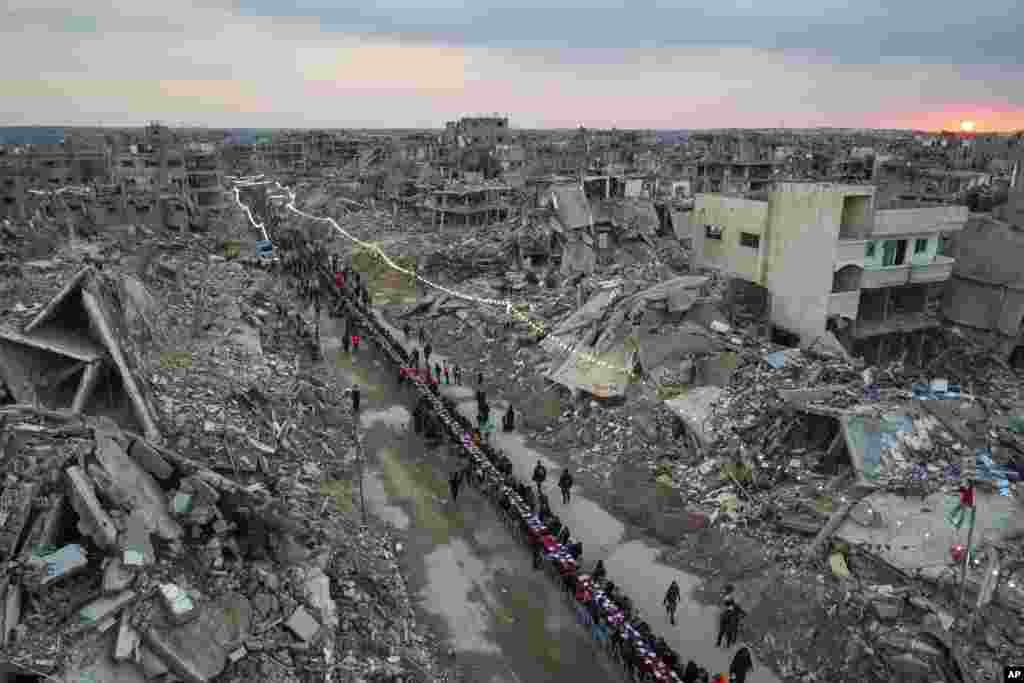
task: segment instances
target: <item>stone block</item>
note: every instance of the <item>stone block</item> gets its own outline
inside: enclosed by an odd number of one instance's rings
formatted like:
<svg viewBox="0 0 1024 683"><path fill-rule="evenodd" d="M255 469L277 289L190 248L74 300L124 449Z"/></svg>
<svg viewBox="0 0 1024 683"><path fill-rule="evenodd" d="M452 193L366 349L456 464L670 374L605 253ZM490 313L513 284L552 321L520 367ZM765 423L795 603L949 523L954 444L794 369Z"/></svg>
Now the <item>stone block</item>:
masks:
<svg viewBox="0 0 1024 683"><path fill-rule="evenodd" d="M312 641L316 636L320 629L320 625L306 609L300 606L295 611L285 624L297 637L306 642Z"/></svg>
<svg viewBox="0 0 1024 683"><path fill-rule="evenodd" d="M111 559L105 564L102 582L102 589L105 594L112 594L125 590L130 587L135 577L135 573L131 570L125 567L119 556Z"/></svg>
<svg viewBox="0 0 1024 683"><path fill-rule="evenodd" d="M132 442L129 450L129 454L142 468L155 477L161 480L166 480L173 474L174 468L150 446L144 441L140 440L136 440Z"/></svg>
<svg viewBox="0 0 1024 683"><path fill-rule="evenodd" d="M203 607L195 619L186 624L178 625L171 623L156 624L144 634L143 641L157 655L173 674L190 683L206 683L220 674L227 665L228 653L233 651L248 637L252 623L252 611L245 596L233 594Z"/></svg>
<svg viewBox="0 0 1024 683"><path fill-rule="evenodd" d="M119 625L117 638L114 653L114 660L120 662L131 660L134 658L136 649L140 642L140 637L138 633L130 624L127 616L122 615Z"/></svg>
<svg viewBox="0 0 1024 683"><path fill-rule="evenodd" d="M120 504L132 510L139 510L146 520L147 528L163 540L180 539L185 532L169 513L166 494L151 475L123 451L117 442L109 438L99 438L96 447L96 456L101 468L107 479L106 492Z"/></svg>
<svg viewBox="0 0 1024 683"><path fill-rule="evenodd" d="M128 590L112 596L102 597L93 601L79 610L79 617L82 622L88 624L96 624L113 617L136 597L135 591Z"/></svg>
<svg viewBox="0 0 1024 683"><path fill-rule="evenodd" d="M117 537L117 529L109 515L99 502L92 482L80 467L75 466L65 470L69 482L68 491L71 503L79 518L79 530L93 539L102 548L115 548Z"/></svg>
<svg viewBox="0 0 1024 683"><path fill-rule="evenodd" d="M128 566L142 566L152 564L155 560L155 552L150 539L150 534L146 520L141 511L135 509L126 520L125 530L122 536L121 544L123 552L123 563Z"/></svg>

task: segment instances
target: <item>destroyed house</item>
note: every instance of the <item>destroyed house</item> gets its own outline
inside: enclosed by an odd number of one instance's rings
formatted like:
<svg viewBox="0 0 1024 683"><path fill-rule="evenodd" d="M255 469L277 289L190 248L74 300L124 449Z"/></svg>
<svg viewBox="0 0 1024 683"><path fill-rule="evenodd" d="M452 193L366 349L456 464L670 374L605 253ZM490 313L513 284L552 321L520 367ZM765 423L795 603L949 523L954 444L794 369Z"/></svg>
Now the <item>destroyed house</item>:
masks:
<svg viewBox="0 0 1024 683"><path fill-rule="evenodd" d="M1001 356L1019 368L1024 367L1024 271L1021 266L1024 261L1024 230L984 215L972 215L964 231L958 235L953 250L957 262L945 299L943 311L946 318L957 324L989 333Z"/></svg>
<svg viewBox="0 0 1024 683"><path fill-rule="evenodd" d="M432 222L436 225L450 225L465 226L484 225L507 219L513 208L514 189L505 185L477 185L464 187L451 187L434 191L426 201L426 208L433 214Z"/></svg>
<svg viewBox="0 0 1024 683"><path fill-rule="evenodd" d="M883 362L892 342L901 345L912 342L916 357L923 355L924 332L939 325L933 313L953 268L954 259L938 254L941 237L962 229L968 215L966 206L913 207L882 210L874 209L874 187L817 183L783 183L767 195L767 200L704 194L698 196L693 213L695 262L701 267L718 270L736 282L736 289L754 291L762 300L764 315L780 340L807 345L832 332L852 354L864 356L870 363Z"/></svg>
<svg viewBox="0 0 1024 683"><path fill-rule="evenodd" d="M33 319L20 329L0 328L0 378L14 402L78 414L106 416L153 439L159 439L160 435L148 388L137 368L130 339L121 321L120 295L113 285L88 266L74 276Z"/></svg>

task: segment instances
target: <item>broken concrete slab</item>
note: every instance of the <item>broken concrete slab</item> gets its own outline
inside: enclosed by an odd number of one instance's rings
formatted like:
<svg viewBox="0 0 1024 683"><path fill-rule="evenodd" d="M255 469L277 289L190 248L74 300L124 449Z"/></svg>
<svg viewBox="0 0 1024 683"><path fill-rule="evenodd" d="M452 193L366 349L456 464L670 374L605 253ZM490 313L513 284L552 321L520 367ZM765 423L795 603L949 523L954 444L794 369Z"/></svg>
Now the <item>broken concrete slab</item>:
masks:
<svg viewBox="0 0 1024 683"><path fill-rule="evenodd" d="M174 473L174 468L151 447L143 440L136 439L131 444L128 454L132 458L144 469L159 480L166 480Z"/></svg>
<svg viewBox="0 0 1024 683"><path fill-rule="evenodd" d="M134 567L152 564L155 560L155 551L150 540L150 535L145 518L139 510L135 510L130 514L125 523L125 529L121 539L121 544L123 551L123 561L125 565Z"/></svg>
<svg viewBox="0 0 1024 683"><path fill-rule="evenodd" d="M130 587L135 578L135 573L131 570L125 567L120 557L115 557L108 560L105 567L102 582L102 589L105 594L111 594L120 592Z"/></svg>
<svg viewBox="0 0 1024 683"><path fill-rule="evenodd" d="M309 642L313 640L320 631L320 625L306 609L300 606L295 611L287 621L285 625L290 630L299 638L305 642Z"/></svg>
<svg viewBox="0 0 1024 683"><path fill-rule="evenodd" d="M169 672L167 665L148 647L141 642L136 649L134 661L142 670L146 678L151 680Z"/></svg>
<svg viewBox="0 0 1024 683"><path fill-rule="evenodd" d="M122 662L134 659L136 649L140 643L140 636L136 630L132 627L129 620L126 615L122 615L119 625L118 633L113 657L115 661Z"/></svg>
<svg viewBox="0 0 1024 683"><path fill-rule="evenodd" d="M0 561L11 559L17 554L19 545L25 530L39 486L35 483L5 487L0 498Z"/></svg>
<svg viewBox="0 0 1024 683"><path fill-rule="evenodd" d="M96 624L114 616L128 605L137 595L135 591L128 590L112 596L102 597L91 602L79 610L79 616L81 621L86 624Z"/></svg>
<svg viewBox="0 0 1024 683"><path fill-rule="evenodd" d="M22 603L21 596L22 590L20 584L16 582L13 582L8 585L4 595L2 620L0 624L0 646L7 647L12 641L13 632L20 622L21 616L21 607Z"/></svg>
<svg viewBox="0 0 1024 683"><path fill-rule="evenodd" d="M120 445L112 439L101 437L97 439L96 456L103 470L109 478L109 485L106 489L121 505L131 510L136 510L143 514L148 529L164 540L174 540L183 537L184 531L168 512L166 495L150 474L124 452Z"/></svg>
<svg viewBox="0 0 1024 683"><path fill-rule="evenodd" d="M222 599L203 607L195 619L184 625L163 624L154 626L146 631L142 639L174 674L191 683L206 683L221 673L228 663L228 652L234 651L248 636L252 623L252 611L246 598L238 594L231 594Z"/></svg>
<svg viewBox="0 0 1024 683"><path fill-rule="evenodd" d="M116 662L112 655L114 635L107 637L96 647L87 652L87 660L78 662L68 667L63 678L59 680L63 683L84 683L88 682L103 683L146 683L146 677L143 671L132 662Z"/></svg>
<svg viewBox="0 0 1024 683"><path fill-rule="evenodd" d="M92 482L83 470L77 466L66 469L66 475L69 481L69 492L71 503L79 518L78 528L80 532L91 537L102 548L114 548L117 540L117 529L109 515L99 502Z"/></svg>

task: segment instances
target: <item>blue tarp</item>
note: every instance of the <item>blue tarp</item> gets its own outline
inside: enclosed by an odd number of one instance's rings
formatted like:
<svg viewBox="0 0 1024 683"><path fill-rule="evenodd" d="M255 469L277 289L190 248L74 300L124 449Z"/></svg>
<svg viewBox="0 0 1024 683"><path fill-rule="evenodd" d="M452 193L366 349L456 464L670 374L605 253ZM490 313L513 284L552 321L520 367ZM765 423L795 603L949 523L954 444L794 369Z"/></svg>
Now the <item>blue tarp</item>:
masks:
<svg viewBox="0 0 1024 683"><path fill-rule="evenodd" d="M931 386L921 383L913 383L912 390L914 398L920 400L930 400L953 399L961 398L961 389L959 385L949 384L946 391L934 391Z"/></svg>
<svg viewBox="0 0 1024 683"><path fill-rule="evenodd" d="M764 360L774 369L779 369L785 366L789 360L789 356L783 351L777 351L764 356Z"/></svg>
<svg viewBox="0 0 1024 683"><path fill-rule="evenodd" d="M267 240L261 240L256 243L256 251L258 255L273 255L273 245L271 241Z"/></svg>
<svg viewBox="0 0 1024 683"><path fill-rule="evenodd" d="M1015 471L995 464L987 448L977 448L976 453L976 476L978 480L994 482L999 489L1000 495L1010 497L1009 484L1009 479L1019 480L1019 474Z"/></svg>

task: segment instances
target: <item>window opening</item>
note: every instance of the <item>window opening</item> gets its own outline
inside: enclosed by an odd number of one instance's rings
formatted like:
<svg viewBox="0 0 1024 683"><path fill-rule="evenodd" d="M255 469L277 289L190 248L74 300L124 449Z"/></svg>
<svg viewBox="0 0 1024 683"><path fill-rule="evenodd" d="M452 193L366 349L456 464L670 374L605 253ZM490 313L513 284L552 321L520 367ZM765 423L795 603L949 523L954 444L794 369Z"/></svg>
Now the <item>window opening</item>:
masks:
<svg viewBox="0 0 1024 683"><path fill-rule="evenodd" d="M723 230L722 226L714 225L705 225L705 234L707 238L712 239L721 240L723 235Z"/></svg>
<svg viewBox="0 0 1024 683"><path fill-rule="evenodd" d="M748 247L756 249L759 248L760 236L756 234L744 232L741 232L740 237L740 242L741 246Z"/></svg>

